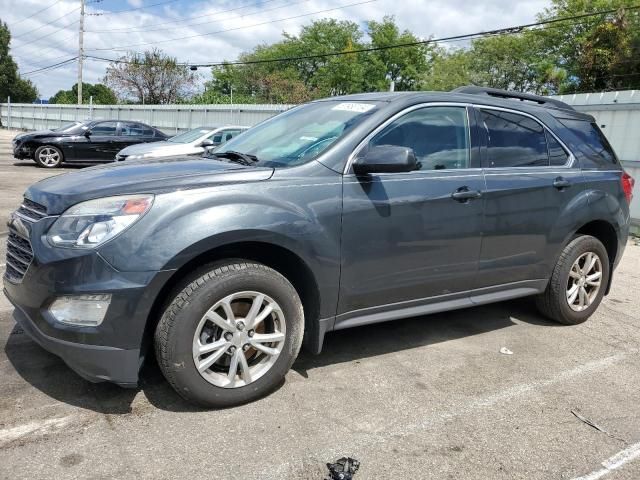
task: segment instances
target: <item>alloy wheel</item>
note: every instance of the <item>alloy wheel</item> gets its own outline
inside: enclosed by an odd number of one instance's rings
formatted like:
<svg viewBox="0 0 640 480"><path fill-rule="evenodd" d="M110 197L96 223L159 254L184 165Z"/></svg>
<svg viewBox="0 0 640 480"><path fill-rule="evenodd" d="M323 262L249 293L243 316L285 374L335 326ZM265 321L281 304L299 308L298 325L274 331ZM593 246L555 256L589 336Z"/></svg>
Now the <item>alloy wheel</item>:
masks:
<svg viewBox="0 0 640 480"><path fill-rule="evenodd" d="M202 377L211 384L225 388L238 388L254 382L268 372L280 355L286 338L286 323L282 309L273 299L262 293L254 291L244 291L231 294L218 301L204 314L195 331L193 339L193 358L196 368Z"/></svg>
<svg viewBox="0 0 640 480"><path fill-rule="evenodd" d="M578 312L587 309L595 300L599 292L601 287L603 271L600 257L595 253L590 251L584 253L577 258L570 269L566 292L566 299L571 309Z"/></svg>
<svg viewBox="0 0 640 480"><path fill-rule="evenodd" d="M39 153L39 159L41 162L43 164L50 167L56 166L60 161L60 156L59 152L55 149L46 147L42 149Z"/></svg>

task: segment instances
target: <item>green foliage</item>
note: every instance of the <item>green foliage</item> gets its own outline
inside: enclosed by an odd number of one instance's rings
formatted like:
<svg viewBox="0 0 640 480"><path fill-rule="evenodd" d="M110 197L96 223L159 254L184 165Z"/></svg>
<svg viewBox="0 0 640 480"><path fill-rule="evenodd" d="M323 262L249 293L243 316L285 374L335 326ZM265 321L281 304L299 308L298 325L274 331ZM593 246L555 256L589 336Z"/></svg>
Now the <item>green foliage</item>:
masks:
<svg viewBox="0 0 640 480"><path fill-rule="evenodd" d="M240 61L253 63L246 65L225 65L213 68L211 81L206 83L204 93L195 99L202 103L222 98L230 104L231 87L234 92L234 103L272 102L277 103L298 103L322 97L377 90L388 90L391 80L395 81L397 90L417 89L422 74L426 72L427 62L426 56L430 49L422 45L399 49L392 49L375 52L356 52L371 47L381 47L396 43L413 42L419 40L408 31L400 32L392 17L385 17L382 22L369 22L367 32L371 38L371 44L363 41L364 34L356 23L331 19L319 20L303 27L297 36L284 33L282 40L271 45L260 45L251 52L241 55ZM291 60L275 62L264 62L275 58L286 58ZM344 55L318 56L342 51Z"/></svg>
<svg viewBox="0 0 640 480"><path fill-rule="evenodd" d="M12 57L9 53L9 45L11 38L9 30L6 24L0 21L0 101L6 101L9 96L12 102L18 103L22 102L29 103L35 101L38 96L38 92L36 88L30 80L21 78L18 73L18 68Z"/></svg>
<svg viewBox="0 0 640 480"><path fill-rule="evenodd" d="M90 100L90 97L93 97L93 103L103 105L112 105L117 104L117 99L115 93L109 88L102 84L91 84L83 82L83 88L82 95L84 104L88 104ZM54 96L49 99L49 103L56 104L73 104L77 103L78 85L74 84L71 90L59 90Z"/></svg>

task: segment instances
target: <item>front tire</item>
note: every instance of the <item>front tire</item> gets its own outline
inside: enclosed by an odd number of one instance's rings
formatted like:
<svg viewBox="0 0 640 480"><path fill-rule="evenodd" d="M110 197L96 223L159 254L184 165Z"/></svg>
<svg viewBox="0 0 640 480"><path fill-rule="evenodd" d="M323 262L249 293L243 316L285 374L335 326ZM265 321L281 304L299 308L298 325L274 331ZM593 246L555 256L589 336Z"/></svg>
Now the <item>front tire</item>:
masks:
<svg viewBox="0 0 640 480"><path fill-rule="evenodd" d="M281 382L293 363L300 350L304 328L303 308L297 293L291 284L279 273L261 264L238 260L211 265L199 273L175 296L158 323L155 333L156 356L163 374L175 390L188 401L207 407L229 407L253 401L273 391Z"/></svg>
<svg viewBox="0 0 640 480"><path fill-rule="evenodd" d="M585 322L594 312L600 304L609 281L610 265L607 252L603 244L593 236L583 235L575 238L564 248L553 271L545 292L536 298L537 307L543 315L562 324L575 325Z"/></svg>
<svg viewBox="0 0 640 480"><path fill-rule="evenodd" d="M64 159L62 151L59 148L49 145L38 147L34 155L34 159L38 166L45 168L55 168L60 167Z"/></svg>

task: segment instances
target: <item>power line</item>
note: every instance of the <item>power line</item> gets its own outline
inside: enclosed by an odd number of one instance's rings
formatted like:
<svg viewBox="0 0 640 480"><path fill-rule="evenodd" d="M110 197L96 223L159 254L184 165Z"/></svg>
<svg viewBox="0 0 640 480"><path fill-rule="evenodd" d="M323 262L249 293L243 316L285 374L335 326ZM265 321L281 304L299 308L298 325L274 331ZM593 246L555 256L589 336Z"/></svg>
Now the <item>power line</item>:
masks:
<svg viewBox="0 0 640 480"><path fill-rule="evenodd" d="M243 65L258 64L304 60L378 51L437 43L442 43L473 39L490 36L520 33L525 29L555 24L561 22L572 21L615 12L617 9L610 10L553 19L515 26L467 34L458 35L389 45L377 47L372 47L343 51L270 59L264 59L228 62L223 61L193 64L194 63L182 63L181 65L197 67L210 67L228 65ZM107 61L117 63L132 63L131 61L120 59L112 59L96 56L89 55L86 57L96 60ZM632 10L640 9L640 5L626 8ZM111 50L109 49L90 49L93 50ZM221 33L222 32L212 32L208 34Z"/></svg>
<svg viewBox="0 0 640 480"><path fill-rule="evenodd" d="M71 14L81 9L78 7L61 16L42 25L36 28L29 31L13 37L15 39L22 37L26 35L30 35L34 32L54 23Z"/></svg>
<svg viewBox="0 0 640 480"><path fill-rule="evenodd" d="M148 27L154 27L178 23L186 22L194 19L198 19L212 16L216 16L220 14L236 11L251 7L255 7L259 4L263 5L269 3L271 3L278 0L267 0L260 2L260 1L234 8L220 11L205 15L196 15L177 20L170 21L146 25ZM139 30L131 29L128 27L123 28L98 30L87 30L87 32L98 33L135 33L144 31L144 29Z"/></svg>
<svg viewBox="0 0 640 480"><path fill-rule="evenodd" d="M34 70L27 72L21 74L21 76L31 75L37 73L54 69L65 65L75 61L78 57L73 57L61 62L56 63L51 65Z"/></svg>
<svg viewBox="0 0 640 480"><path fill-rule="evenodd" d="M106 11L104 12L90 13L86 15L98 16L118 14L124 13L141 10L176 2L181 0L165 0L165 1L157 3L139 7L114 11Z"/></svg>
<svg viewBox="0 0 640 480"><path fill-rule="evenodd" d="M210 20L205 22L189 23L175 27L163 28L158 28L121 31L108 31L110 30L103 31L87 30L87 32L96 33L105 32L109 32L113 34L117 34L144 33L148 32L172 30L182 29L188 27L211 24ZM298 4L306 3L313 0L296 0L298 1L289 2L279 6L267 9L263 9L250 13L242 15L243 18L255 15L262 14ZM215 21L217 23L233 18L231 17L226 17ZM238 8L229 10L227 11L237 10ZM246 7L239 7L241 8L247 8ZM223 13L224 11L217 13Z"/></svg>
<svg viewBox="0 0 640 480"><path fill-rule="evenodd" d="M62 0L56 0L54 3L40 10L39 10L32 14L16 22L11 25L12 27L41 13L49 9L58 4Z"/></svg>
<svg viewBox="0 0 640 480"><path fill-rule="evenodd" d="M342 9L355 6L372 3L378 0L366 0L359 2L353 3L341 6L289 17L267 21L251 25L204 33L153 42L148 42L118 46L109 48L88 48L87 51L115 51L135 47L151 45L155 45L172 42L179 40L183 40L211 35L225 32L245 29L283 21L295 19Z"/></svg>
<svg viewBox="0 0 640 480"><path fill-rule="evenodd" d="M20 49L35 43L45 38L47 38L57 33L62 30L79 23L79 19L75 21L68 24L58 28L49 33L44 35L25 43L23 43L15 47L14 46L14 50Z"/></svg>

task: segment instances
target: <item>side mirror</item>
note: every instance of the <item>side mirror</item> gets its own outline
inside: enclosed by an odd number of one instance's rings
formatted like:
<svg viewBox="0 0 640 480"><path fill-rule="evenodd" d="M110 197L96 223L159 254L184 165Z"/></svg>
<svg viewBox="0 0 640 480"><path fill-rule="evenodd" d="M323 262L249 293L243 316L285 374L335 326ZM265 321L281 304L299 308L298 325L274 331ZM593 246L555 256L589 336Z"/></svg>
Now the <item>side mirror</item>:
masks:
<svg viewBox="0 0 640 480"><path fill-rule="evenodd" d="M205 148L209 147L214 146L214 142L210 139L206 139L202 141L200 145Z"/></svg>
<svg viewBox="0 0 640 480"><path fill-rule="evenodd" d="M91 134L91 130L88 129L84 131L84 136L88 138L89 137L90 137L92 133Z"/></svg>
<svg viewBox="0 0 640 480"><path fill-rule="evenodd" d="M395 173L412 171L417 169L417 161L414 152L411 148L407 147L388 145L383 145L370 148L365 155L356 159L353 163L353 169L356 175L364 175L374 173Z"/></svg>

